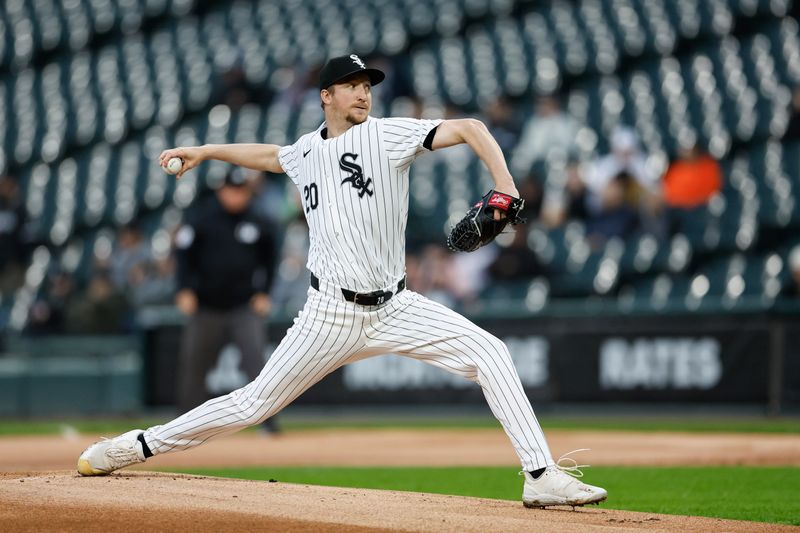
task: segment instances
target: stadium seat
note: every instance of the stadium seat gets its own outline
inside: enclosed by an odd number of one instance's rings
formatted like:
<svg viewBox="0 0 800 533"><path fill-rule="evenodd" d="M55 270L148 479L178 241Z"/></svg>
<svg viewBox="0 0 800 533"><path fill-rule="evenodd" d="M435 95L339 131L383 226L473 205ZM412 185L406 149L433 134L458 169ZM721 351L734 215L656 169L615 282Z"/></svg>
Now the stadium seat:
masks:
<svg viewBox="0 0 800 533"><path fill-rule="evenodd" d="M0 134L0 169L18 175L35 238L50 247L60 262L80 247L84 255L121 225L142 216L157 232L166 211L186 207L206 184L220 178L224 165L205 165L178 185L152 162L164 146L210 142L288 142L318 125L321 116L316 98L293 94L294 85L329 54L350 51L387 57L398 77L409 76L409 89L427 105L455 104L473 116L497 96L511 96L521 119L531 115L530 102L541 93L562 96L566 110L581 126L578 154L583 160L608 151L608 134L619 124L633 125L656 166L665 164L685 138L695 136L724 164L725 187L707 206L675 214L678 232L668 243L643 234L592 251L579 222L552 231L530 224L526 241L549 271L544 300L615 294L632 296L629 301L675 302L699 308L726 295L735 306L752 296L769 296L786 270L766 247L800 227L800 142L779 140L788 125L791 89L800 84L800 32L797 21L787 14L788 2L769 0L575 0L523 3L494 0L311 1L274 2L269 0L200 3L193 0L76 0L72 2L8 0L0 11L0 122L7 125ZM441 241L445 228L493 184L482 164L468 153L454 150L419 159L411 174L409 234L418 239ZM240 65L249 84L263 91L264 98L237 111L220 104L217 97L222 72ZM563 160L530 161L518 146L520 169L545 176L563 173ZM400 99L376 104L376 116L402 108ZM81 256L74 269L81 272L89 258Z"/></svg>

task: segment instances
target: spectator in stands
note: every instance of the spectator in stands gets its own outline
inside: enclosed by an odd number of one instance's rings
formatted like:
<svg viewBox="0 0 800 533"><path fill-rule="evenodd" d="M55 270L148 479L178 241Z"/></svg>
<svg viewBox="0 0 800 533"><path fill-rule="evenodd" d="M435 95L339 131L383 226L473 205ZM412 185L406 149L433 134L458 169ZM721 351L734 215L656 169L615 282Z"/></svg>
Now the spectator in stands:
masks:
<svg viewBox="0 0 800 533"><path fill-rule="evenodd" d="M25 236L25 226L27 218L25 209L20 199L18 182L13 176L0 176L0 293L5 296L21 285L24 277L25 266L27 259L27 240Z"/></svg>
<svg viewBox="0 0 800 533"><path fill-rule="evenodd" d="M175 292L175 259L168 254L160 257L154 257L151 261L136 264L128 273L129 298L135 307L140 307L150 305L165 305L171 303Z"/></svg>
<svg viewBox="0 0 800 533"><path fill-rule="evenodd" d="M517 144L520 133L520 128L513 108L507 98L503 96L499 96L487 106L485 110L486 118L486 125L494 137L505 154L511 154L512 150Z"/></svg>
<svg viewBox="0 0 800 533"><path fill-rule="evenodd" d="M130 308L124 293L115 287L112 281L110 271L103 268L95 268L85 290L80 294L70 300L66 308L65 326L68 333L83 334L117 334L124 333L129 330Z"/></svg>
<svg viewBox="0 0 800 533"><path fill-rule="evenodd" d="M793 88L790 110L790 116L787 128L784 134L784 139L800 140L800 86Z"/></svg>
<svg viewBox="0 0 800 533"><path fill-rule="evenodd" d="M586 202L587 193L586 184L583 178L583 164L575 160L569 162L565 168L563 184L549 184L543 195L543 199L541 211L541 218L548 227L559 227L568 220L575 220L584 221L589 217Z"/></svg>
<svg viewBox="0 0 800 533"><path fill-rule="evenodd" d="M543 192L539 177L531 173L521 179L518 183L518 189L520 196L525 202L521 215L525 219L530 222L535 221L539 216L542 208L543 198Z"/></svg>
<svg viewBox="0 0 800 533"><path fill-rule="evenodd" d="M37 335L64 334L66 327L66 310L75 294L76 286L73 276L64 270L55 270L48 275L47 281L44 292L31 306L27 330L31 334Z"/></svg>
<svg viewBox="0 0 800 533"><path fill-rule="evenodd" d="M148 244L137 222L134 221L122 227L119 232L114 252L110 259L111 278L115 286L119 289L124 290L128 289L129 274L136 266L144 270L151 259L151 252Z"/></svg>
<svg viewBox="0 0 800 533"><path fill-rule="evenodd" d="M206 376L227 344L234 344L241 354L241 366L249 379L255 379L264 366L265 336L264 318L270 310L269 290L274 278L276 259L275 238L268 222L257 214L252 205L253 194L252 183L241 169L235 168L226 175L223 185L213 195L195 205L178 231L175 240L178 269L178 291L175 299L178 309L188 317L181 342L178 392L179 410L187 411L206 401L210 395L205 388ZM265 429L275 430L273 417L264 424Z"/></svg>
<svg viewBox="0 0 800 533"><path fill-rule="evenodd" d="M406 252L406 269L407 283L409 288L447 306L467 306L474 302L477 296L489 280L488 268L497 255L497 246L486 246L468 254L453 254L439 243L428 243L420 249Z"/></svg>
<svg viewBox="0 0 800 533"><path fill-rule="evenodd" d="M464 307L468 307L477 302L478 295L483 291L490 280L488 269L498 254L498 247L495 243L491 245L482 247L475 251L467 254L462 253L454 254L445 249L446 260L449 265L450 275L441 288L451 296L455 304Z"/></svg>
<svg viewBox="0 0 800 533"><path fill-rule="evenodd" d="M689 209L704 205L715 194L721 190L722 184L722 171L718 162L700 148L696 142L690 142L680 148L678 158L672 162L664 176L662 187L664 203L667 207Z"/></svg>
<svg viewBox="0 0 800 533"><path fill-rule="evenodd" d="M613 133L611 139L611 152L595 161L588 167L585 179L587 194L587 207L591 213L597 213L602 210L608 184L623 173L632 178L640 193L640 204L643 208L648 209L647 200L658 196L659 190L658 178L648 168L646 162L646 156L640 148L638 136L633 128L625 127L617 127ZM632 187L627 193L631 194L635 191Z"/></svg>
<svg viewBox="0 0 800 533"><path fill-rule="evenodd" d="M527 241L528 232L523 229L519 228L513 233L513 242L507 247L499 247L499 252L489 267L488 272L492 279L496 281L514 281L528 279L541 275L545 272L537 256L529 247Z"/></svg>
<svg viewBox="0 0 800 533"><path fill-rule="evenodd" d="M633 203L637 194L638 184L633 176L625 172L621 172L606 184L601 200L600 208L591 214L587 222L587 237L595 249L603 246L608 239L615 237L627 238L635 233L640 227L640 222L638 211Z"/></svg>
<svg viewBox="0 0 800 533"><path fill-rule="evenodd" d="M552 96L542 96L537 99L534 113L525 125L522 135L511 159L511 167L513 171L518 173L523 169L529 169L534 162L544 160L557 154L565 159L576 150L575 141L580 125L571 117L562 111L558 100Z"/></svg>
<svg viewBox="0 0 800 533"><path fill-rule="evenodd" d="M611 140L611 152L592 163L587 170L585 182L587 190L586 204L589 215L593 216L601 213L608 183L623 173L633 179L627 187L625 193L627 198L638 211L640 223L643 231L662 237L667 233L663 214L659 175L653 172L647 165L647 157L640 147L638 135L632 128L621 126L614 130Z"/></svg>

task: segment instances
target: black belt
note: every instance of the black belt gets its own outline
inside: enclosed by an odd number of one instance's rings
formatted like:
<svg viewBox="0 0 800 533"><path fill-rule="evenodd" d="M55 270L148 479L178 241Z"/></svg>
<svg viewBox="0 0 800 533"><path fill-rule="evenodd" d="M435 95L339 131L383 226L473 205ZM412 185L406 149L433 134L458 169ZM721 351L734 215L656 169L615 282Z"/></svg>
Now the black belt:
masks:
<svg viewBox="0 0 800 533"><path fill-rule="evenodd" d="M405 277L398 282L396 293L389 291L375 291L367 293L359 293L343 288L340 289L345 300L361 305L369 306L380 305L390 300L392 296L404 290L406 285ZM312 272L311 277L311 285L314 289L319 291L319 280Z"/></svg>

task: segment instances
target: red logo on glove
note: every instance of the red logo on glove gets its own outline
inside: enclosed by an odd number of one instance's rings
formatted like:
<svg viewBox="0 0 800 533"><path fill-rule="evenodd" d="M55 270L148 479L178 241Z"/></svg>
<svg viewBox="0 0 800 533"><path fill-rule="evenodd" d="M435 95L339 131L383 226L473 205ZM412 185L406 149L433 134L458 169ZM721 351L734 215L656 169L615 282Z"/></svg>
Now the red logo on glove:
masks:
<svg viewBox="0 0 800 533"><path fill-rule="evenodd" d="M500 193L494 193L490 198L488 202L488 206L496 207L506 211L510 206L511 201L511 197Z"/></svg>

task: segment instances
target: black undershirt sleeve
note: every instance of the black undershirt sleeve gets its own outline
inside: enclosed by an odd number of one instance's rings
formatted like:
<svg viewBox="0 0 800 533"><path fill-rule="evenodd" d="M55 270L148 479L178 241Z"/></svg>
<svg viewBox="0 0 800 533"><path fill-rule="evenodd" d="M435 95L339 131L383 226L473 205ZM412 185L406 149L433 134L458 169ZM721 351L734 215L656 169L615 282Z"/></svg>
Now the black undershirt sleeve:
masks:
<svg viewBox="0 0 800 533"><path fill-rule="evenodd" d="M438 128L438 125L429 131L423 143L423 147L431 151L433 150L432 145L436 132Z"/></svg>

